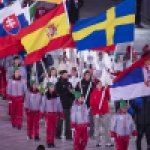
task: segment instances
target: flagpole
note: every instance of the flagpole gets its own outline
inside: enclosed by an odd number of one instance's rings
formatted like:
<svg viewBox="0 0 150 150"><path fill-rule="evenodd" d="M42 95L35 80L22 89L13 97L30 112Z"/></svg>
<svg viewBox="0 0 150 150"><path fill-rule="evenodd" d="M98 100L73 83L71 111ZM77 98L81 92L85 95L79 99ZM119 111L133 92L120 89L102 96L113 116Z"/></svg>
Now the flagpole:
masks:
<svg viewBox="0 0 150 150"><path fill-rule="evenodd" d="M63 0L63 5L64 7L67 20L69 29L70 29L70 24L68 14L66 6L66 0Z"/></svg>

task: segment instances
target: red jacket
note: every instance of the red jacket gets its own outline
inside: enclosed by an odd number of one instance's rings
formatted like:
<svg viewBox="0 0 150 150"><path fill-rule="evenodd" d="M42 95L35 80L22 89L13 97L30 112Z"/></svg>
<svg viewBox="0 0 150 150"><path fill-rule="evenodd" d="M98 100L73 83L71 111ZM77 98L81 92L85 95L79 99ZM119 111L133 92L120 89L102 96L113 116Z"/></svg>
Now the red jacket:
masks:
<svg viewBox="0 0 150 150"><path fill-rule="evenodd" d="M108 101L110 97L109 88L106 89L104 98L101 109L99 109L100 99L101 101L102 92L104 89L103 87L101 91L98 91L98 90L96 87L91 94L90 97L90 105L92 110L92 114L95 115L99 114L100 115L104 115L110 112L109 111Z"/></svg>

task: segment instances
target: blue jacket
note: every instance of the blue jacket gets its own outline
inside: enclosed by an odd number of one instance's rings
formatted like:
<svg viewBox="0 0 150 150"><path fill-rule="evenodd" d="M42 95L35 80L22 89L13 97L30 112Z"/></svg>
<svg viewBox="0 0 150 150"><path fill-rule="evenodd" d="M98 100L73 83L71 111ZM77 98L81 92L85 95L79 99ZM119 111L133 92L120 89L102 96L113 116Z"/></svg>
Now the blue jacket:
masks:
<svg viewBox="0 0 150 150"><path fill-rule="evenodd" d="M130 114L135 116L135 118L136 124L145 125L150 125L150 96L146 96L146 97L139 98L135 98L132 103L131 106L128 111Z"/></svg>

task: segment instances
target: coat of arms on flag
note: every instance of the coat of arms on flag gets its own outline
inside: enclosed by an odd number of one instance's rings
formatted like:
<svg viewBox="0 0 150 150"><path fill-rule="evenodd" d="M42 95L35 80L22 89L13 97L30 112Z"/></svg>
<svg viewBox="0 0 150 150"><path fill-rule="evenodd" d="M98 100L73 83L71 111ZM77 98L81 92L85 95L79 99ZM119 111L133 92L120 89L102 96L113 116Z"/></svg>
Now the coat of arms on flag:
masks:
<svg viewBox="0 0 150 150"><path fill-rule="evenodd" d="M21 28L20 25L20 23L17 16L15 14L11 14L13 15L10 15L5 18L4 17L3 23L3 27L7 33L12 34L17 34Z"/></svg>
<svg viewBox="0 0 150 150"><path fill-rule="evenodd" d="M48 28L47 36L50 38L51 38L56 35L57 35L57 28L54 24L50 24L47 28Z"/></svg>
<svg viewBox="0 0 150 150"><path fill-rule="evenodd" d="M147 60L144 65L143 67L144 77L145 84L146 86L150 86L150 60Z"/></svg>

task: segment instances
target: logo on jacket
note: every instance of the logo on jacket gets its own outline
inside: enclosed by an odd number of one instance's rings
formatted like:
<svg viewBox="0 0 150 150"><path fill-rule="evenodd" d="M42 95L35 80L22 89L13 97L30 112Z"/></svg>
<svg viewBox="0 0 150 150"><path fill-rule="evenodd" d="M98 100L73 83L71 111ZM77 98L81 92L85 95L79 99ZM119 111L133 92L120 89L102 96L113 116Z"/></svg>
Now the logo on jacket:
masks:
<svg viewBox="0 0 150 150"><path fill-rule="evenodd" d="M20 28L20 23L17 16L14 14L7 16L3 21L3 27L8 34L17 34L19 31L21 27Z"/></svg>
<svg viewBox="0 0 150 150"><path fill-rule="evenodd" d="M57 27L53 24L52 24L47 27L48 29L47 35L49 38L53 38L56 34L57 36Z"/></svg>

